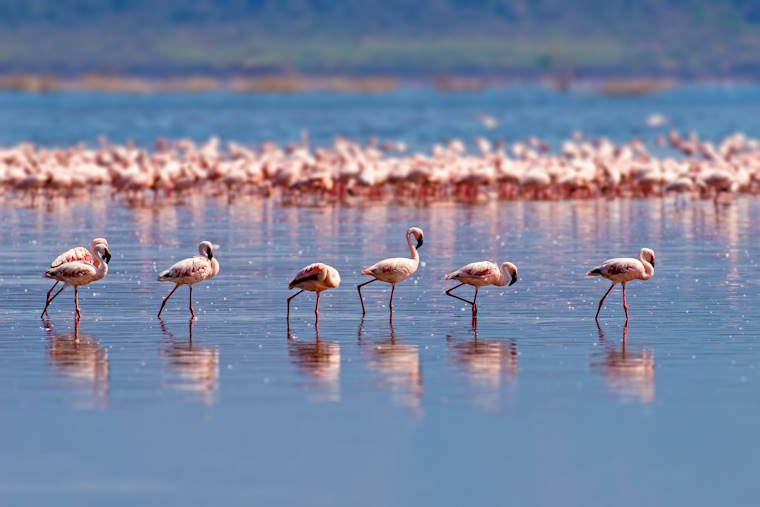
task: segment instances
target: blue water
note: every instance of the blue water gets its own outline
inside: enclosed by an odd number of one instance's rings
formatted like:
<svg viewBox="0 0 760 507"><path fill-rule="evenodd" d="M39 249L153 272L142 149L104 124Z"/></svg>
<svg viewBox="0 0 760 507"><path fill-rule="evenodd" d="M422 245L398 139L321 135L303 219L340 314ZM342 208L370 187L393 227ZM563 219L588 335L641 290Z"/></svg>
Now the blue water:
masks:
<svg viewBox="0 0 760 507"><path fill-rule="evenodd" d="M94 143L99 135L116 142L134 141L150 148L157 137L205 139L212 135L244 143L259 143L263 141L298 142L307 131L313 144L328 145L337 134L365 141L374 135L381 139L402 139L413 149L428 149L433 142L459 137L470 142L475 135L511 141L534 136L549 140L555 147L576 129L590 136L607 136L618 142L638 136L646 140L671 128L686 132L694 130L707 139L717 140L738 130L753 136L760 136L760 86L701 85L675 89L646 97L609 98L583 88L565 93L534 87L516 87L489 90L481 94L440 94L425 88L406 87L389 94L355 94L313 93L275 95L221 93L148 95L76 93L33 94L0 92L0 145L8 145L23 140L54 146L63 146L81 142ZM666 115L671 123L660 129L646 128L645 119L654 112ZM481 112L498 119L499 126L492 130L485 129L477 120Z"/></svg>
<svg viewBox="0 0 760 507"><path fill-rule="evenodd" d="M4 236L0 318L0 502L4 505L352 505L755 505L759 493L756 435L760 422L760 306L760 200L745 196L716 208L711 201L694 201L679 210L671 200L509 202L470 206L447 203L423 208L399 206L295 208L256 198L228 201L197 196L176 207L132 208L118 201L52 201L32 207L0 204ZM754 90L699 89L647 98L616 101L581 94L564 96L533 90L475 96L437 96L411 90L388 96L235 96L1 95L0 136L5 144L23 139L62 145L106 133L114 139L220 135L244 141L297 138L300 127L325 140L337 131L364 136L386 122L388 135L424 143L460 129L470 135L480 127L457 123L490 104L501 104L505 135L519 137L545 130L561 135L565 125L624 138L638 130L650 108L704 132L757 131ZM113 255L107 278L81 291L82 320L74 324L72 294L67 290L52 305L48 321L38 318L49 283L40 276L51 259L70 246L87 244L95 236L107 236ZM362 267L382 258L408 254L403 234L411 224L426 231L419 272L397 288L392 323L386 306L390 288L378 283L365 287L367 314L363 320L355 287ZM511 260L520 268L518 284L480 291L476 324L465 304L445 296L444 274L466 263L480 259ZM619 288L607 298L599 331L592 317L607 283L584 272L610 256L635 256L643 245L656 250L656 276L627 287L631 319L626 329ZM154 315L171 287L154 281L159 271L195 252L202 238L218 243L219 276L193 290L197 320L190 324L186 288L176 291L160 322ZM315 326L311 293L294 299L289 330L285 318L286 283L297 270L316 259L337 267L343 278L340 288L323 294L318 331Z"/></svg>

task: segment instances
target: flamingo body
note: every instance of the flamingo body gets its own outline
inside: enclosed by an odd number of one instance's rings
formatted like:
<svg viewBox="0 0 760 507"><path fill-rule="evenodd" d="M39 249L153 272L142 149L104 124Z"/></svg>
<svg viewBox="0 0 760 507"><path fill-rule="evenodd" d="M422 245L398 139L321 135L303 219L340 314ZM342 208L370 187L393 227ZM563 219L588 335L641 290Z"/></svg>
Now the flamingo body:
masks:
<svg viewBox="0 0 760 507"><path fill-rule="evenodd" d="M78 318L81 314L78 304L78 288L103 278L107 275L108 269L108 263L111 259L111 255L110 251L105 243L93 243L93 257L97 264L79 260L59 263L55 266L47 270L43 275L47 278L56 280L56 284L63 281L64 285L52 298L49 297L42 315L44 315L51 301L68 286L73 286L75 290L74 298L75 300L75 313ZM52 291L55 285L50 289Z"/></svg>
<svg viewBox="0 0 760 507"><path fill-rule="evenodd" d="M445 294L468 303L472 305L472 312L474 317L477 313L477 307L476 302L479 288L487 285L502 286L514 284L517 280L518 271L516 266L510 262L503 262L501 268L495 263L488 261L481 261L468 264L449 274L444 277L445 280L455 280L460 282L460 284L447 290ZM465 284L475 287L475 293L473 301L470 301L450 293L455 289Z"/></svg>
<svg viewBox="0 0 760 507"><path fill-rule="evenodd" d="M365 309L361 292L361 287L377 280L392 284L392 289L389 304L389 309L392 313L393 305L393 297L395 290L395 285L400 282L405 280L410 276L417 271L419 264L419 257L417 249L421 247L424 239L422 229L416 227L412 227L407 230L406 237L410 252L411 258L391 258L382 260L362 270L360 274L374 277L373 279L358 285L357 289L359 293L363 314L365 313ZM416 247L412 242L413 236L417 241Z"/></svg>
<svg viewBox="0 0 760 507"><path fill-rule="evenodd" d="M291 300L305 290L305 291L316 292L317 298L315 309L315 315L320 315L318 310L320 294L322 291L338 287L341 281L339 273L335 268L323 263L314 263L308 265L299 271L289 282L288 289L298 288L302 290L287 298L287 314L289 319L289 308Z"/></svg>
<svg viewBox="0 0 760 507"><path fill-rule="evenodd" d="M214 258L213 251L213 245L208 241L204 241L199 244L198 250L201 255L179 261L166 270L160 273L157 280L161 282L168 281L175 283L175 287L163 301L160 309L158 313L159 318L168 300L176 290L178 288L183 285L189 285L190 299L189 308L193 319L195 316L192 304L192 288L193 284L210 279L217 275L219 271L219 262Z"/></svg>
<svg viewBox="0 0 760 507"><path fill-rule="evenodd" d="M610 280L612 283L599 302L595 318L598 320L598 317L605 299L614 286L619 283L622 285L623 295L623 304L626 316L626 323L629 317L626 299L625 288L626 283L635 280L649 280L654 274L655 256L654 251L648 248L641 248L639 259L631 258L613 258L594 268L587 273L587 276L598 276Z"/></svg>
<svg viewBox="0 0 760 507"><path fill-rule="evenodd" d="M107 250L108 246L107 240L103 238L96 238L91 241L90 249L81 246L72 248L62 253L51 262L50 268L56 268L66 263L80 261L91 264L96 268L100 265L100 261L93 253L97 245L103 245ZM60 281L54 277L51 278L57 280L49 290L46 297L46 303L42 313L41 318L46 314L48 308L52 301L63 289L59 290L51 299L51 294Z"/></svg>

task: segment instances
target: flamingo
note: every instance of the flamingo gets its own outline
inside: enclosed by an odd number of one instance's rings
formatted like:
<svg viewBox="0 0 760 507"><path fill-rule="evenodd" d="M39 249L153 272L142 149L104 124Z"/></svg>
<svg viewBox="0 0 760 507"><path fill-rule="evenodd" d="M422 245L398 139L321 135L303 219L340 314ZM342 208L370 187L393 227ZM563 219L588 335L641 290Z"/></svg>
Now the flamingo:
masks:
<svg viewBox="0 0 760 507"><path fill-rule="evenodd" d="M94 258L93 263L77 260L63 263L49 269L44 275L47 278L52 279L65 284L48 302L48 303L64 290L67 286L74 286L74 292L75 312L78 319L81 315L80 309L78 303L78 287L101 279L105 277L108 271L107 265L111 258L111 254L108 246L104 243L100 242L93 245L93 252Z"/></svg>
<svg viewBox="0 0 760 507"><path fill-rule="evenodd" d="M315 314L318 319L319 313L318 309L319 303L319 298L322 291L338 287L341 280L338 271L334 268L323 263L314 263L305 267L297 273L289 283L288 289L299 288L298 292L287 298L287 317L289 320L290 306L290 301L305 290L307 291L316 292L316 299Z"/></svg>
<svg viewBox="0 0 760 507"><path fill-rule="evenodd" d="M642 248L640 252L639 259L629 258L616 258L607 260L601 265L590 270L586 276L600 276L611 281L612 283L599 302L595 318L597 320L604 301L607 296L614 286L618 283L622 284L623 296L623 304L626 316L626 322L628 321L629 315L626 299L625 288L626 283L635 280L648 280L654 275L655 255L653 250L648 248Z"/></svg>
<svg viewBox="0 0 760 507"><path fill-rule="evenodd" d="M94 251L97 244L102 244L108 249L108 241L104 238L96 238L92 240L89 251L84 247L74 247L61 254L50 263L50 268L54 268L68 262L81 261L92 264L97 268L99 264L99 260L94 255ZM59 282L57 279L53 285L47 293L45 306L40 316L42 319L47 312L47 310L52 301L63 289L59 290L51 299L51 294Z"/></svg>
<svg viewBox="0 0 760 507"><path fill-rule="evenodd" d="M175 283L175 287L163 301L158 314L159 318L168 300L181 285L188 285L190 292L189 308L191 313L192 318L195 318L192 302L192 290L195 283L210 279L217 275L219 271L219 263L213 256L213 246L211 242L207 241L202 241L199 245L198 250L201 255L181 260L173 265L167 270L159 274L157 281L169 281Z"/></svg>
<svg viewBox="0 0 760 507"><path fill-rule="evenodd" d="M488 285L500 286L513 285L517 280L518 271L516 266L510 262L506 261L501 264L501 268L494 263L489 261L482 261L468 264L444 277L445 280L455 280L461 283L447 290L445 294L468 303L472 305L472 313L474 317L477 313L477 308L476 301L479 288ZM475 287L475 292L473 302L450 293L455 289L466 284Z"/></svg>
<svg viewBox="0 0 760 507"><path fill-rule="evenodd" d="M392 289L390 297L389 308L391 314L393 309L393 297L396 284L406 279L418 270L419 260L419 256L417 251L423 244L423 230L417 227L410 227L406 234L407 242L410 250L411 258L391 258L380 261L362 270L361 274L374 277L372 280L362 283L357 286L362 307L362 314L365 315L365 308L361 291L361 287L378 280L392 284ZM412 243L412 239L413 235L417 241L416 247Z"/></svg>

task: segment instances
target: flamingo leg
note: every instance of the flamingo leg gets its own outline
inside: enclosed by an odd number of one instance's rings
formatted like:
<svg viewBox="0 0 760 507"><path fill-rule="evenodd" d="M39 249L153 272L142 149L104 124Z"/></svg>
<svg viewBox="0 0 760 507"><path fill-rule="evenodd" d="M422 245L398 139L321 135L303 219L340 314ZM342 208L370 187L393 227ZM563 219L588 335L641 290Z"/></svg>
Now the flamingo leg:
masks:
<svg viewBox="0 0 760 507"><path fill-rule="evenodd" d="M193 320L195 317L195 316L192 303L192 289L193 291L192 285L189 285L190 296L189 297L189 307Z"/></svg>
<svg viewBox="0 0 760 507"><path fill-rule="evenodd" d="M361 291L361 287L362 287L375 281L377 281L377 279L373 279L358 285L357 288L360 298L360 300L362 308L362 314L363 316L366 312L365 313L365 308Z"/></svg>
<svg viewBox="0 0 760 507"><path fill-rule="evenodd" d="M390 311L392 312L393 308L393 298L395 290L395 283L392 284L392 289L390 297L389 306Z"/></svg>
<svg viewBox="0 0 760 507"><path fill-rule="evenodd" d="M318 319L319 313L319 305L320 291L317 291L316 296L315 314L317 317Z"/></svg>
<svg viewBox="0 0 760 507"><path fill-rule="evenodd" d="M287 317L289 320L290 306L290 301L297 296L303 292L303 290L299 290L298 292L291 296L287 298Z"/></svg>
<svg viewBox="0 0 760 507"><path fill-rule="evenodd" d="M175 288L170 292L166 298L164 298L157 316L159 318L166 304L169 299L177 289L180 285L175 285Z"/></svg>
<svg viewBox="0 0 760 507"><path fill-rule="evenodd" d="M465 285L464 283L460 283L460 284L451 288L445 292L446 294L447 295L460 300L469 304L473 305L473 315L477 314L476 313L476 309L474 307L475 304L474 301L470 301L464 298L451 293L453 290Z"/></svg>
<svg viewBox="0 0 760 507"><path fill-rule="evenodd" d="M628 320L629 316L625 290L625 283L622 284L623 298L623 304L626 316L626 323Z"/></svg>
<svg viewBox="0 0 760 507"><path fill-rule="evenodd" d="M604 301L607 296L614 286L614 282L605 293L599 302L598 307L595 318L597 320L602 307Z"/></svg>
<svg viewBox="0 0 760 507"><path fill-rule="evenodd" d="M50 300L50 296L53 291L60 281L56 280L52 287L50 289L47 293L46 300L46 302Z"/></svg>
<svg viewBox="0 0 760 507"><path fill-rule="evenodd" d="M473 301L472 310L473 316L477 315L477 308L476 301L478 293L479 287L476 287Z"/></svg>
<svg viewBox="0 0 760 507"><path fill-rule="evenodd" d="M81 317L81 314L80 309L78 303L78 286L75 285L74 288L75 292L74 296L75 306L75 311L77 318Z"/></svg>
<svg viewBox="0 0 760 507"><path fill-rule="evenodd" d="M56 297L64 290L66 286L65 285L55 293L52 298L48 298L46 302L46 304L41 315L41 319L47 312L47 310L49 306ZM58 283L57 281L56 284ZM52 287L51 290L52 292Z"/></svg>

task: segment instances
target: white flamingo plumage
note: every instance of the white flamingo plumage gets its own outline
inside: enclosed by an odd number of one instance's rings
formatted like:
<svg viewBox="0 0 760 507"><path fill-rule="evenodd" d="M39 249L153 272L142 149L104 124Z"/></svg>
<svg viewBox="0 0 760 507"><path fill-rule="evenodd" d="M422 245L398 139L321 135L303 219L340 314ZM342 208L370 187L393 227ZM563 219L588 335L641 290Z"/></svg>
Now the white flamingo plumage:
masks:
<svg viewBox="0 0 760 507"><path fill-rule="evenodd" d="M325 290L335 288L339 286L341 280L338 272L335 268L323 263L314 263L305 267L298 272L289 283L288 289L298 288L302 290L287 298L287 316L289 320L290 305L290 301L304 291L316 292L316 299L315 314L318 319L319 311L318 312L320 293Z"/></svg>
<svg viewBox="0 0 760 507"><path fill-rule="evenodd" d="M73 286L74 290L75 312L78 319L81 315L78 303L78 287L101 279L105 277L108 271L108 263L112 257L108 246L104 243L99 242L93 246L93 261L97 260L97 267L94 263L78 260L62 263L49 269L44 275L47 278L52 279L65 284L48 303L64 290L68 286Z"/></svg>
<svg viewBox="0 0 760 507"><path fill-rule="evenodd" d="M192 318L195 318L192 302L192 294L193 284L210 279L217 275L219 271L219 262L214 258L212 242L204 241L199 244L199 249L200 256L184 259L174 264L167 270L162 272L158 277L158 281L167 281L175 283L175 287L163 301L160 309L158 313L159 318L168 300L181 285L188 285L190 292L189 308L191 313Z"/></svg>
<svg viewBox="0 0 760 507"><path fill-rule="evenodd" d="M362 270L361 274L374 277L374 278L357 286L362 307L362 314L365 314L365 308L361 291L361 287L378 280L392 284L392 288L389 305L389 309L392 313L393 307L393 297L396 284L406 279L414 273L415 273L419 265L419 256L417 251L423 244L423 230L417 227L410 227L406 234L407 241L410 251L411 258L391 258L380 261ZM412 236L418 241L415 247L412 242Z"/></svg>
<svg viewBox="0 0 760 507"><path fill-rule="evenodd" d="M445 280L455 280L461 283L447 290L445 294L468 303L472 305L472 312L473 316L477 314L477 308L476 301L479 288L487 285L502 286L514 284L517 280L518 271L516 266L510 262L506 261L501 264L501 267L494 263L489 261L482 261L468 264L444 277ZM473 302L450 293L455 289L465 284L475 287L475 292Z"/></svg>
<svg viewBox="0 0 760 507"><path fill-rule="evenodd" d="M601 265L589 271L586 276L599 276L610 280L612 283L599 302L595 318L597 321L603 303L605 299L614 286L618 283L622 284L623 296L623 304L626 316L626 322L628 321L629 315L626 299L625 287L626 283L635 280L648 280L654 275L655 255L653 250L648 248L642 248L640 252L639 259L631 258L616 258L607 260Z"/></svg>
<svg viewBox="0 0 760 507"><path fill-rule="evenodd" d="M97 244L102 244L108 249L108 241L104 238L94 238L91 243L89 251L86 247L74 247L62 253L51 262L50 268L54 268L68 262L81 261L92 264L97 268L100 262L93 253ZM63 289L61 289L51 298L51 294L58 284L57 279L47 293L45 306L41 315L41 319L46 314L49 306L55 298Z"/></svg>

